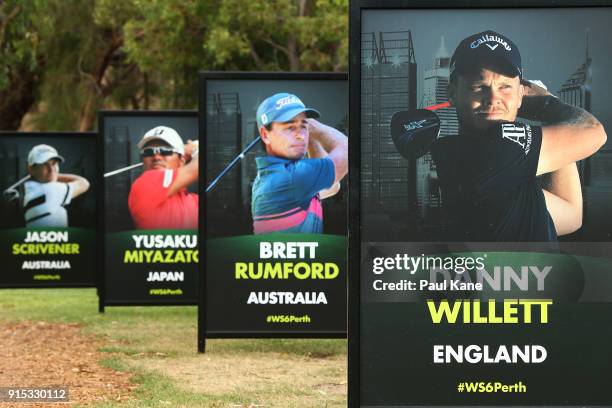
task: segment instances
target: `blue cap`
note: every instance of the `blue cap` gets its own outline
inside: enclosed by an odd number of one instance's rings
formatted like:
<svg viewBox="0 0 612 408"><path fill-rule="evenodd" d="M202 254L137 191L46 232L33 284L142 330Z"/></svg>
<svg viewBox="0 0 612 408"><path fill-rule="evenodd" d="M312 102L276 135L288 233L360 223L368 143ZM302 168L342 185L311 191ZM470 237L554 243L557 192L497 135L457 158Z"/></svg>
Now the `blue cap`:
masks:
<svg viewBox="0 0 612 408"><path fill-rule="evenodd" d="M258 128L265 126L273 122L287 122L296 116L301 113L305 113L307 118L316 118L320 117L320 113L316 109L307 108L301 100L295 95L287 93L278 93L264 100L258 107L256 115Z"/></svg>
<svg viewBox="0 0 612 408"><path fill-rule="evenodd" d="M464 73L482 67L483 63L488 63L499 69L501 74L506 74L522 78L522 72L521 57L517 47L510 39L493 31L490 30L472 35L460 42L453 54L450 61L450 72L451 78L459 73Z"/></svg>

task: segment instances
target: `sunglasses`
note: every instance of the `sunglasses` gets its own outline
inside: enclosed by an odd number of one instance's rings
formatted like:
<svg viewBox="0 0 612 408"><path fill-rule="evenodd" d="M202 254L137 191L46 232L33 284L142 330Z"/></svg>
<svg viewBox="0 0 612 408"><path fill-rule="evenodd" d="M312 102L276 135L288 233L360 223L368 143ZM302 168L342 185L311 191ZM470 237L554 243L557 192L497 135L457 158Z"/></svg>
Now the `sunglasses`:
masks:
<svg viewBox="0 0 612 408"><path fill-rule="evenodd" d="M166 147L148 147L143 149L140 152L141 156L146 157L150 157L154 156L158 154L165 157L170 156L175 153L179 153L174 149Z"/></svg>

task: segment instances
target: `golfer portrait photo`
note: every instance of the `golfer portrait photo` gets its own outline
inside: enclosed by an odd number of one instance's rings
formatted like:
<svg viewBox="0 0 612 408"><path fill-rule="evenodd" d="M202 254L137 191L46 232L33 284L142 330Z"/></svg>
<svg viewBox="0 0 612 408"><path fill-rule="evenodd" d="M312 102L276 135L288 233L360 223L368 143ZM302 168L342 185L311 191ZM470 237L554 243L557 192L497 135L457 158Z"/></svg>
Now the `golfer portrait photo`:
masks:
<svg viewBox="0 0 612 408"><path fill-rule="evenodd" d="M129 192L128 201L129 210L136 229L198 229L198 194L187 191L188 186L198 182L198 142L189 140L185 144L179 134L172 128L165 126L158 126L146 132L138 143L138 147L142 162L143 172L132 184Z"/></svg>
<svg viewBox="0 0 612 408"><path fill-rule="evenodd" d="M323 233L323 207L321 201L338 193L341 181L348 173L348 139L341 131L317 121L321 114L316 110L305 106L298 96L287 93L277 93L264 100L259 106L256 114L257 125L266 155L256 158L257 175L253 184L251 206L254 234L279 232L290 233Z"/></svg>
<svg viewBox="0 0 612 408"><path fill-rule="evenodd" d="M30 177L24 184L24 192L23 207L26 227L69 227L69 220L67 208L71 201L89 190L90 184L84 177L77 175L60 173L60 166L65 160L54 147L46 144L40 144L33 147L28 154L27 163L27 170Z"/></svg>
<svg viewBox="0 0 612 408"><path fill-rule="evenodd" d="M436 166L447 223L445 239L459 241L484 241L547 242L556 241L558 236L573 233L581 227L583 215L581 185L576 163L594 154L606 141L606 133L600 122L586 110L564 103L548 91L541 82L531 82L524 78L520 52L516 44L502 34L486 30L463 39L456 48L450 60L449 100L456 109L459 126L457 137L438 138L431 147L432 156Z"/></svg>

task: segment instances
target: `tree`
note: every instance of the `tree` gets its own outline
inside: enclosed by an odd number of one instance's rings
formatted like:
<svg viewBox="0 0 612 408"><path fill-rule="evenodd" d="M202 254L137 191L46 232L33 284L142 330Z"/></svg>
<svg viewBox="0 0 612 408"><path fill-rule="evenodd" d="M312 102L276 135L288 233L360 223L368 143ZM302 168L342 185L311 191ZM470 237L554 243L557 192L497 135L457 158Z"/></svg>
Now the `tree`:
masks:
<svg viewBox="0 0 612 408"><path fill-rule="evenodd" d="M124 42L122 26L133 14L129 3L118 6L119 2L112 3L114 13L118 18L106 20L103 16L110 14L111 10L105 9L106 14L97 11L96 7L103 8L110 3L102 0L95 3L76 0L48 0L43 14L37 19L44 49L46 62L41 89L41 100L43 106L36 116L37 127L45 129L64 130L76 129L82 131L94 129L97 110L106 106L116 90L121 87L131 87L140 80L136 65L128 63L122 48Z"/></svg>
<svg viewBox="0 0 612 408"><path fill-rule="evenodd" d="M261 0L245 2L241 0L222 0L214 26L204 41L204 47L213 59L214 67L218 69L271 70L309 71L324 70L338 71L346 69L348 62L348 0Z"/></svg>
<svg viewBox="0 0 612 408"><path fill-rule="evenodd" d="M71 0L3 0L0 4L0 123L1 129L17 129L26 113L30 113L32 127L43 130L90 130L95 128L97 109L128 108L138 109L161 108L185 109L197 107L197 74L199 70L337 71L346 69L348 61L348 0L99 0L93 1Z"/></svg>
<svg viewBox="0 0 612 408"><path fill-rule="evenodd" d="M209 65L211 59L200 45L209 27L213 25L218 7L217 0L202 1L198 0L133 0L139 17L132 19L125 24L125 50L128 60L138 65L139 70L146 74L157 86L152 95L159 98L160 108L197 108L197 71Z"/></svg>
<svg viewBox="0 0 612 408"><path fill-rule="evenodd" d="M31 17L35 11L34 1L29 0L5 0L0 3L0 129L9 130L14 130L19 128L22 118L35 103L35 94L43 61L38 52L39 39L31 21Z"/></svg>

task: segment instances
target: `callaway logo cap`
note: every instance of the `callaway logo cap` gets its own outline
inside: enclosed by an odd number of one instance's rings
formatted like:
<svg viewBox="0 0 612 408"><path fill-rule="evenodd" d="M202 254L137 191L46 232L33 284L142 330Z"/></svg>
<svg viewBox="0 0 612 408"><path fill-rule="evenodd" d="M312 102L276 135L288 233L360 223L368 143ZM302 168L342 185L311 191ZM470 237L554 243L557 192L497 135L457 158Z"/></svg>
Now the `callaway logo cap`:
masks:
<svg viewBox="0 0 612 408"><path fill-rule="evenodd" d="M184 144L182 139L177 132L173 129L169 127L163 126L158 126L146 132L145 134L138 144L138 149L143 149L145 145L149 142L153 140L162 140L174 149L178 154L184 155Z"/></svg>
<svg viewBox="0 0 612 408"><path fill-rule="evenodd" d="M522 72L521 57L517 47L510 39L493 31L490 30L472 35L461 41L454 52L450 62L450 72L451 78L456 73L465 73L482 67L484 63L490 64L495 68L501 70L500 74L506 74L509 76L518 76L522 79Z"/></svg>
<svg viewBox="0 0 612 408"><path fill-rule="evenodd" d="M307 118L316 118L320 117L320 113L316 109L307 108L301 100L295 95L287 93L278 93L264 100L259 106L257 110L257 122L258 128L265 126L273 122L288 122L297 115L301 113L305 113Z"/></svg>
<svg viewBox="0 0 612 408"><path fill-rule="evenodd" d="M61 162L66 161L63 157L59 155L56 149L51 146L45 144L41 144L33 147L28 155L28 165L32 166L38 164L43 164L49 160L53 159L57 159Z"/></svg>

